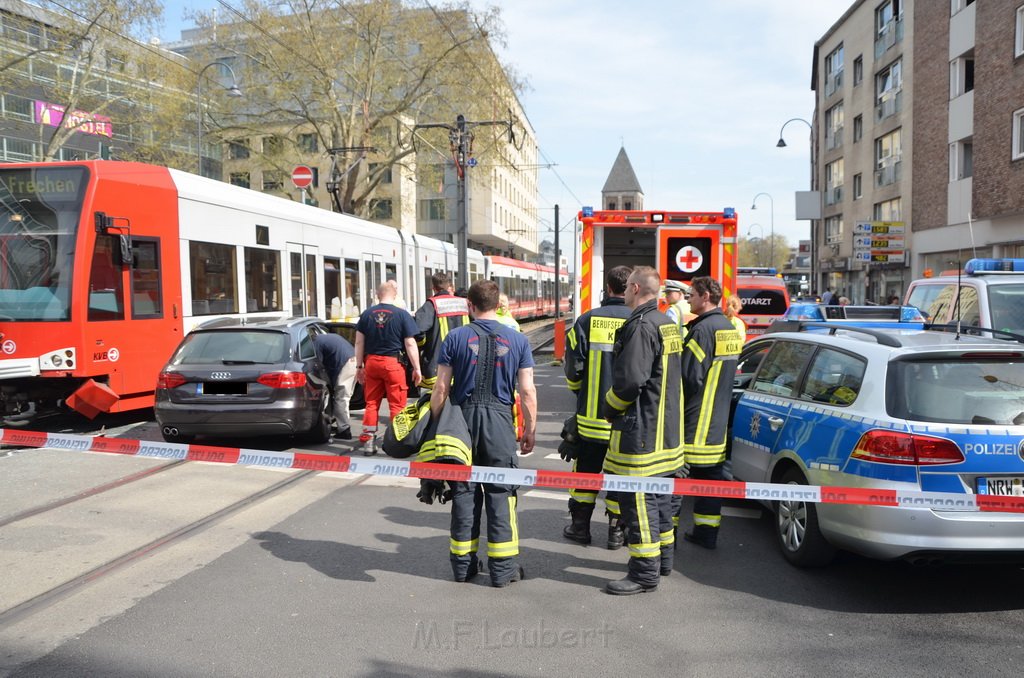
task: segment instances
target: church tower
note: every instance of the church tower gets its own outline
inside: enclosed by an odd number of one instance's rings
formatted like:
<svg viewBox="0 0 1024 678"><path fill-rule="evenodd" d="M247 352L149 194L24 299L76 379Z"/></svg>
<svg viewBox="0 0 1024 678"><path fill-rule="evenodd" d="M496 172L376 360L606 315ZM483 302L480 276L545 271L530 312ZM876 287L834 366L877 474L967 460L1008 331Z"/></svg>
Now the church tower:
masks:
<svg viewBox="0 0 1024 678"><path fill-rule="evenodd" d="M623 146L620 150L602 190L602 210L643 210L643 192Z"/></svg>

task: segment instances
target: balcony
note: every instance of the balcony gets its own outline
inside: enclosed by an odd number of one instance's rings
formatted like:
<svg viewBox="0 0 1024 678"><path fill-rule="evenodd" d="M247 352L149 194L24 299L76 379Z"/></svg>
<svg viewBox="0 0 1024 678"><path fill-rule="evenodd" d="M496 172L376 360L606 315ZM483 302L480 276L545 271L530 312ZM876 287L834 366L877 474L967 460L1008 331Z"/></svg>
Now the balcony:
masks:
<svg viewBox="0 0 1024 678"><path fill-rule="evenodd" d="M843 70L838 71L826 76L824 92L825 97L829 97L842 88Z"/></svg>
<svg viewBox="0 0 1024 678"><path fill-rule="evenodd" d="M890 90L881 96L878 103L875 108L875 121L880 122L898 113L902 108L902 90L896 90L894 91Z"/></svg>
<svg viewBox="0 0 1024 678"><path fill-rule="evenodd" d="M824 194L825 205L834 205L840 203L842 200L842 186L827 187Z"/></svg>
<svg viewBox="0 0 1024 678"><path fill-rule="evenodd" d="M885 52L903 39L904 28L902 18L891 20L879 31L875 41L875 59L879 59Z"/></svg>
<svg viewBox="0 0 1024 678"><path fill-rule="evenodd" d="M827 131L825 141L825 146L826 150L833 150L842 146L843 142L843 127L839 127L836 129Z"/></svg>
<svg viewBox="0 0 1024 678"><path fill-rule="evenodd" d="M890 185L901 179L901 161L889 159L883 160L878 169L874 171L875 179L875 186L880 187Z"/></svg>

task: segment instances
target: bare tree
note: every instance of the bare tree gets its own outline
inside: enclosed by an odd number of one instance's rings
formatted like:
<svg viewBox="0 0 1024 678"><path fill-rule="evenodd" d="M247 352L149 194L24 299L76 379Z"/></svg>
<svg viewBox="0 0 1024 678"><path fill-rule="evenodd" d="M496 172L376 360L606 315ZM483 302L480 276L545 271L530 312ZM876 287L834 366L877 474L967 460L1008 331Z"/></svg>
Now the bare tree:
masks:
<svg viewBox="0 0 1024 678"><path fill-rule="evenodd" d="M446 137L415 138L413 126L421 121L454 121L456 114L508 117L508 100L521 86L498 62L488 41L501 38L500 18L496 10L475 14L465 1L442 6L410 7L396 0L247 0L240 10L224 3L228 13L226 25L224 11L196 17L204 32L204 59L228 58L245 83L245 114L224 120L223 139L272 132L281 139L266 149L251 149L283 173L293 164L300 133L314 133L322 149L371 149L373 164L361 162L367 152L360 150L339 154L336 209L366 216L375 188L392 168L414 159L413 153L444 154L449 150ZM483 138L479 150L495 145Z"/></svg>

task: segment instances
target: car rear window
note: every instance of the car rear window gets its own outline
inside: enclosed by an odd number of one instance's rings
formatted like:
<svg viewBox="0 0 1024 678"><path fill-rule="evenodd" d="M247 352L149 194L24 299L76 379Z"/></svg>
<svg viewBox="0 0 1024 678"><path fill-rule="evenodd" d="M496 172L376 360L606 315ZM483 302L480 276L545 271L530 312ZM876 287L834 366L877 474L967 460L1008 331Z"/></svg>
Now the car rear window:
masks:
<svg viewBox="0 0 1024 678"><path fill-rule="evenodd" d="M889 412L893 416L915 421L972 424L1024 425L1024 358L1016 354L1012 357L996 359L955 358L951 359L895 361L891 363L887 402Z"/></svg>
<svg viewBox="0 0 1024 678"><path fill-rule="evenodd" d="M991 315L991 328L1015 332L1024 332L1024 284L1004 284L1002 285L990 285L988 289L989 303Z"/></svg>
<svg viewBox="0 0 1024 678"><path fill-rule="evenodd" d="M784 290L769 288L741 288L736 291L743 304L741 315L781 315L785 313L788 307Z"/></svg>
<svg viewBox="0 0 1024 678"><path fill-rule="evenodd" d="M231 362L268 364L287 362L289 355L289 336L279 331L235 330L225 331L194 332L187 337L172 360L172 364L221 364L226 361Z"/></svg>

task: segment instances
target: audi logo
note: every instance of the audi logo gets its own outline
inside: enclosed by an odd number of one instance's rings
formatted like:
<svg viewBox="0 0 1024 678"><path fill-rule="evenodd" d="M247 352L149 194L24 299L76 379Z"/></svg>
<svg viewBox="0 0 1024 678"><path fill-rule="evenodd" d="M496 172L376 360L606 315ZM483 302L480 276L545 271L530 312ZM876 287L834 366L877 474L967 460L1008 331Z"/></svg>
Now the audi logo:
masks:
<svg viewBox="0 0 1024 678"><path fill-rule="evenodd" d="M231 376L231 372L211 372L211 379L229 379Z"/></svg>

